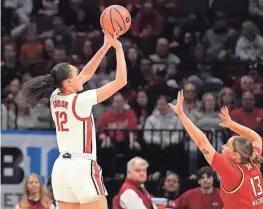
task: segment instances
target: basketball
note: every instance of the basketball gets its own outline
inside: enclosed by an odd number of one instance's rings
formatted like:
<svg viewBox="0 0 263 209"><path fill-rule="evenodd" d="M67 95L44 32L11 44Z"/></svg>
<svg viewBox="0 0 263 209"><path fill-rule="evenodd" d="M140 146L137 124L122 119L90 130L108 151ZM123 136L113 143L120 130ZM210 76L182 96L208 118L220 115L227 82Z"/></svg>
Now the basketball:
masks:
<svg viewBox="0 0 263 209"><path fill-rule="evenodd" d="M117 36L121 36L122 35L128 31L131 25L131 16L128 10L125 8L121 6L117 5L113 5L108 7L102 12L102 13L100 17L100 22L102 29L108 32L109 34L114 35L114 32L116 32Z"/></svg>

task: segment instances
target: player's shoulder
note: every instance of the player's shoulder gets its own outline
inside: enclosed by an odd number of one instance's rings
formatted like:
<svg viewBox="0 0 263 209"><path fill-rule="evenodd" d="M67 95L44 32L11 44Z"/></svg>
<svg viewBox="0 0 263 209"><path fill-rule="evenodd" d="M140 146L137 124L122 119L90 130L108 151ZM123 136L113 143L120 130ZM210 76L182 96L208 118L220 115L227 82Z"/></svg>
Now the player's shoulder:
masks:
<svg viewBox="0 0 263 209"><path fill-rule="evenodd" d="M50 97L50 102L54 97L54 96L58 95L59 92L61 92L59 88L58 88L56 89L55 89L52 93Z"/></svg>

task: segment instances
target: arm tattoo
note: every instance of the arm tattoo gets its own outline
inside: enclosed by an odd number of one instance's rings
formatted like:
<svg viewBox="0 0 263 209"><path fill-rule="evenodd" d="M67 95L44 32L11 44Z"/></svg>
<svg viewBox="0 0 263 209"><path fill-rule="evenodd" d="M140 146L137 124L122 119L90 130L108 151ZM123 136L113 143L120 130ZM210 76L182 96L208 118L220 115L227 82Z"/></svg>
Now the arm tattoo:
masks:
<svg viewBox="0 0 263 209"><path fill-rule="evenodd" d="M203 149L201 150L203 154L209 154L209 152L205 149Z"/></svg>

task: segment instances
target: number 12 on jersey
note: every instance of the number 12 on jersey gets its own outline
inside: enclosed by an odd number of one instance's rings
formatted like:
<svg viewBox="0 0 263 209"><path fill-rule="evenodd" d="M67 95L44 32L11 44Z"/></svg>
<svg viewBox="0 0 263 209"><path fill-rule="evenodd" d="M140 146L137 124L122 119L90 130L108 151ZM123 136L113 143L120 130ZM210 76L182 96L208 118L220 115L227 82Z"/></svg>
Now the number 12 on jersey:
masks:
<svg viewBox="0 0 263 209"><path fill-rule="evenodd" d="M251 178L250 177L250 182L255 196L258 196L263 194L261 183L259 176L255 176Z"/></svg>
<svg viewBox="0 0 263 209"><path fill-rule="evenodd" d="M68 120L67 114L66 112L62 112L56 111L58 112L55 112L56 117L56 121L57 129L58 131L62 131L65 132L70 130L64 126L67 124Z"/></svg>

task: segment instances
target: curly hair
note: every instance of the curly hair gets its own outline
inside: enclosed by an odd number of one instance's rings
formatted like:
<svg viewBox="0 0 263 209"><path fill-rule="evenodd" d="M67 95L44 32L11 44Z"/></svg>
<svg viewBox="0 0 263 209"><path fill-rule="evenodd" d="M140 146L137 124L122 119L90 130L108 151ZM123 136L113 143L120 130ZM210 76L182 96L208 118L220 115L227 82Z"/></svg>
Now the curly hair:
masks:
<svg viewBox="0 0 263 209"><path fill-rule="evenodd" d="M71 75L70 64L66 63L60 63L53 67L51 74L48 74L43 76L39 76L32 79L25 83L22 90L22 93L28 103L30 107L32 107L36 106L40 99L45 98L49 99L53 91L58 88L62 88L63 86L63 81L70 77Z"/></svg>

